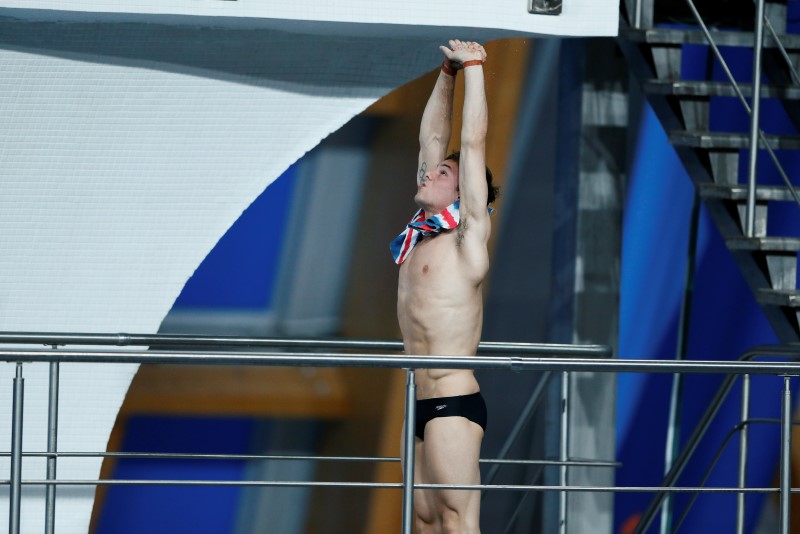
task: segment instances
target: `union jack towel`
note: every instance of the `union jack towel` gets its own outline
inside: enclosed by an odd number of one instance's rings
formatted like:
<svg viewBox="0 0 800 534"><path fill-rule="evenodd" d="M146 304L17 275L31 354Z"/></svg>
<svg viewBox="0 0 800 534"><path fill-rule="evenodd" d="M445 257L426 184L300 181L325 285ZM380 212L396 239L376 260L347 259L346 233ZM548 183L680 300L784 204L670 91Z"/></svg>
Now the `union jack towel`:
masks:
<svg viewBox="0 0 800 534"><path fill-rule="evenodd" d="M390 250L396 264L402 264L416 244L424 238L457 227L459 223L459 200L444 209L438 214L426 219L422 209L418 210L403 232L396 237L390 244Z"/></svg>

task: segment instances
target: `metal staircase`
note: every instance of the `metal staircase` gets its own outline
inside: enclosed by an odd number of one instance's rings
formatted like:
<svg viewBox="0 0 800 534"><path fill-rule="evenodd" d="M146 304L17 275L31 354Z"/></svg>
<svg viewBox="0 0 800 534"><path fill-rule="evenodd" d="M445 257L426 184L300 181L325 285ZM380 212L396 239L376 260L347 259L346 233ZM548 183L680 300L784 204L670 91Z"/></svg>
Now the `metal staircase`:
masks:
<svg viewBox="0 0 800 534"><path fill-rule="evenodd" d="M800 249L800 238L781 235L769 235L767 223L770 207L777 203L794 202L800 205L800 195L790 187L785 171L779 170L784 178L784 185L759 185L750 192L749 183L755 179L755 163L751 163L752 139L760 139L758 157L780 161L774 151L800 150L800 136L757 133L713 131L709 126L710 109L723 97L738 98L751 117L759 114L760 103L752 100L754 93L762 99L777 99L793 124L800 130L800 82L796 67L800 57L800 35L786 35L786 1L753 6L754 19L758 19L758 9L765 9L767 23L752 32L709 29L699 19L696 26L683 29L655 27L653 23L653 0L625 0L619 43L628 62L716 225L776 334L783 343L800 341L800 292L797 285L797 254ZM743 47L754 51L754 66L762 65L766 82L732 83L707 80L681 80L682 53L687 45L707 45L720 61L719 47ZM763 50L755 52L754 43L758 35L763 35ZM685 3L699 16L691 1Z"/></svg>

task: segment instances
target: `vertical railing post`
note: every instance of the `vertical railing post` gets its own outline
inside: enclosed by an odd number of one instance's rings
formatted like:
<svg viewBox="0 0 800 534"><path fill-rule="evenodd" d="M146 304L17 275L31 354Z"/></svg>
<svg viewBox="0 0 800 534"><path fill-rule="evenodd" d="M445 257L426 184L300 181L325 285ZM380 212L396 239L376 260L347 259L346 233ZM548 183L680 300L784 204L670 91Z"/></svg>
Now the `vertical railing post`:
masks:
<svg viewBox="0 0 800 534"><path fill-rule="evenodd" d="M675 362L685 361L688 351L688 343L691 326L691 314L695 281L697 249L697 241L699 230L700 196L695 193L690 219L689 242L685 272L683 296L681 300L680 313L680 319L676 349ZM681 407L683 384L683 375L676 372L673 376L669 407L667 433L665 452L664 477L668 476L677 457L680 443ZM671 493L667 493L664 498L663 506L661 511L660 534L667 534L672 531L671 525L674 507L674 497Z"/></svg>
<svg viewBox="0 0 800 534"><path fill-rule="evenodd" d="M58 412L59 378L59 362L50 362L48 419L47 438L47 480L52 481L56 480L57 460L56 454L57 450ZM54 534L55 530L55 510L56 488L56 484L48 484L46 488L45 517L45 534Z"/></svg>
<svg viewBox="0 0 800 534"><path fill-rule="evenodd" d="M643 8L642 3L643 0L634 0L633 25L634 29L641 29L642 25L642 12Z"/></svg>
<svg viewBox="0 0 800 534"><path fill-rule="evenodd" d="M791 402L790 377L785 375L784 380L783 400L781 414L781 450L780 473L780 534L790 534L790 503L791 481L790 477L791 463L791 425L792 421Z"/></svg>
<svg viewBox="0 0 800 534"><path fill-rule="evenodd" d="M741 426L739 438L740 445L739 452L738 477L738 486L742 491L746 486L746 476L748 444L750 384L750 375L744 374L742 377L742 387ZM736 534L744 534L745 522L745 493L740 491L737 495Z"/></svg>
<svg viewBox="0 0 800 534"><path fill-rule="evenodd" d="M415 369L408 369L407 374L405 406L404 451L403 495L402 510L403 508L402 534L412 534L414 513L413 498L415 451L416 388L415 383Z"/></svg>
<svg viewBox="0 0 800 534"><path fill-rule="evenodd" d="M748 178L748 192L746 214L746 237L755 237L755 217L757 152L759 145L759 125L761 81L761 66L763 42L764 16L764 8L765 0L756 0L756 16L753 69L753 77L750 136Z"/></svg>
<svg viewBox="0 0 800 534"><path fill-rule="evenodd" d="M671 469L675 458L679 428L679 418L678 414L682 385L682 375L676 372L673 377L670 399L668 419L667 436L665 446L665 458L664 475L666 476ZM671 530L670 525L672 516L673 502L673 496L670 494L666 494L661 510L659 534L668 534Z"/></svg>
<svg viewBox="0 0 800 534"><path fill-rule="evenodd" d="M569 372L562 372L561 395L561 419L559 445L560 445L559 456L561 463L559 470L559 480L560 486L565 487L567 484L567 475L568 475L566 462L568 461L568 442L569 436L568 432L569 414ZM563 490L559 494L559 534L566 534L567 528L567 492Z"/></svg>
<svg viewBox="0 0 800 534"><path fill-rule="evenodd" d="M24 388L24 380L22 376L22 362L16 362L16 374L13 380L12 433L10 474L9 529L9 534L20 534L21 489L22 449L23 414Z"/></svg>
<svg viewBox="0 0 800 534"><path fill-rule="evenodd" d="M639 30L653 28L654 8L654 0L626 0L626 7L628 8L629 20L630 26L634 29Z"/></svg>

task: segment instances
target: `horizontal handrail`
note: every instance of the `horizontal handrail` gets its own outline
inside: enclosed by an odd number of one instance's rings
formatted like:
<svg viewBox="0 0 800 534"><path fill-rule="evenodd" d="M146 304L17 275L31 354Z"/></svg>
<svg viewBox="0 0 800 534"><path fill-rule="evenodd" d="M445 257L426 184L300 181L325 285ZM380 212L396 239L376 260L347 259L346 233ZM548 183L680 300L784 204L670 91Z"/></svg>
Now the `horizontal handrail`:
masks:
<svg viewBox="0 0 800 534"><path fill-rule="evenodd" d="M41 480L22 480L23 485L46 486L50 485L81 486L113 485L124 486L144 486L148 485L161 486L167 485L184 486L254 486L277 487L382 488L399 489L404 485L400 482L337 482L315 481L270 481L248 480L234 481L216 480L51 480L39 479ZM568 486L554 485L549 486L529 485L480 485L416 484L412 487L419 489L532 491L603 492L630 492L646 493L666 491L673 493L779 493L780 488L699 487L677 487L663 488L659 486ZM0 480L0 486L9 484L9 480ZM800 493L800 488L793 488L791 493Z"/></svg>
<svg viewBox="0 0 800 534"><path fill-rule="evenodd" d="M756 362L713 360L676 361L672 360L638 360L541 357L381 355L377 354L278 352L171 352L149 351L36 350L4 349L0 351L0 361L11 362L131 363L145 363L195 365L235 365L325 367L362 367L468 369L490 369L524 371L633 372L670 373L800 375L800 362ZM790 354L800 357L800 352L796 349Z"/></svg>
<svg viewBox="0 0 800 534"><path fill-rule="evenodd" d="M276 347L313 349L372 350L403 351L403 341L387 340L311 339L270 338L248 337L210 336L175 334L136 334L118 333L114 334L82 333L10 332L0 332L0 344L39 344L49 346L80 345L103 345L126 346L192 347L243 348ZM609 346L588 344L584 345L529 343L481 342L477 352L508 353L533 353L542 355L599 357L612 355Z"/></svg>
<svg viewBox="0 0 800 534"><path fill-rule="evenodd" d="M220 454L166 453L118 452L43 452L23 452L22 457L89 458L144 459L175 459L198 460L253 460L276 461L312 461L335 462L376 462L398 463L402 460L398 457L321 456L293 455ZM565 465L571 466L616 468L622 466L621 462L613 461L572 459L566 461L550 460L504 459L479 459L479 463L490 464L532 465L556 466ZM11 452L0 452L0 457L9 457Z"/></svg>

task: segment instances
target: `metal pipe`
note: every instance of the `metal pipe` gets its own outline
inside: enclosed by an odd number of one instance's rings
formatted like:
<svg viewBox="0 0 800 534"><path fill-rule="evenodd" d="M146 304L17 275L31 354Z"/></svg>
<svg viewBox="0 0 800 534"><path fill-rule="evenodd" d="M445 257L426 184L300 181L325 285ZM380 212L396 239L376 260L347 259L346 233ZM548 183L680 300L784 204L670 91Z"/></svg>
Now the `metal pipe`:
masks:
<svg viewBox="0 0 800 534"><path fill-rule="evenodd" d="M318 349L325 348L355 350L368 350L403 351L403 341L387 340L306 339L278 338L256 338L221 336L205 336L174 334L125 334L18 332L0 332L0 344L35 344L56 347L66 345L89 345L183 347L256 348L299 348ZM558 356L611 356L611 348L604 345L583 345L524 343L481 342L478 348L478 353L525 353Z"/></svg>
<svg viewBox="0 0 800 534"><path fill-rule="evenodd" d="M40 480L23 480L21 485L40 486L54 485L75 486L146 486L150 485L161 486L227 486L272 487L371 488L390 489L403 489L403 483L343 482L281 481L259 481L181 480L62 480L50 481L42 479ZM735 494L742 490L736 487L674 487L666 488L658 486L574 486L504 485L481 485L414 484L414 489L456 490L471 491L478 490L566 492L607 493L619 492L628 493L653 493L665 491L675 493ZM747 488L746 493L779 494L781 488ZM0 485L7 485L9 481L0 481ZM800 488L791 491L800 494Z"/></svg>
<svg viewBox="0 0 800 534"><path fill-rule="evenodd" d="M53 361L133 363L202 364L212 363L233 365L240 364L264 364L267 359L274 365L291 365L291 356L325 356L325 353L261 353L253 352L241 353L231 352L217 353L184 351L180 353L149 351L104 352L100 351L83 352L65 351L12 351L0 349L0 361L14 361L14 354L21 360L47 362ZM440 358L435 361L435 365L425 366L425 360L431 361L430 357L412 356L413 361L404 356L381 355L377 358L370 354L349 354L327 353L333 358L337 358L339 366L369 366L371 361L372 367L408 367L405 362L411 362L416 368L423 368L449 365L442 360L465 363L455 363L451 368L469 368L475 365L476 358ZM752 348L740 355L736 361L745 362L764 356L800 359L800 349L786 345L761 345ZM663 365L663 361L611 359L601 363L598 369L579 369L604 371L601 367L611 362L621 362L622 368L611 367L608 372L649 372L653 367ZM54 343L56 338L39 338L40 334L22 333L0 333L0 343ZM493 358L501 365L484 367L518 371L523 369L514 366L514 361L534 362L540 360L535 358L514 359L504 358ZM536 345L537 352L552 352L568 345ZM311 361L307 360L294 362L299 366L323 366L318 359ZM746 367L739 370L711 369L707 372L720 372L745 373L750 371ZM105 336L101 334L56 334L53 336ZM700 372L685 368L667 370L664 372ZM632 369L636 362L646 362L642 369ZM780 370L767 370L762 374L782 374ZM85 344L91 344L89 339L73 338L73 342L79 339ZM554 359L555 366L551 370L562 370ZM275 356L282 358L280 363L275 363ZM229 338L241 342L245 338ZM576 346L589 349L596 346ZM751 369L764 368L762 364ZM355 356L356 360L344 359ZM609 347L601 347L610 352ZM395 365L385 363L394 361ZM531 347L535 345L519 344ZM481 346L492 345L488 343ZM236 358L243 355L247 357Z"/></svg>
<svg viewBox="0 0 800 534"><path fill-rule="evenodd" d="M790 500L791 480L790 476L791 470L791 400L790 377L785 375L781 417L782 427L781 437L780 488L780 534L790 534Z"/></svg>
<svg viewBox="0 0 800 534"><path fill-rule="evenodd" d="M79 458L102 457L136 459L188 459L195 460L199 459L222 460L261 460L278 461L282 460L297 461L331 461L354 462L400 462L402 458L396 457L325 456L293 455L257 455L235 454L202 454L180 453L94 452L57 452L52 454L47 452L25 452L22 457L44 457ZM555 460L497 459L480 459L478 463L487 464L532 465L555 466L565 464L571 466L611 468L621 467L621 462L597 460L570 460L566 462L562 462ZM10 456L10 452L0 452L0 457Z"/></svg>
<svg viewBox="0 0 800 534"><path fill-rule="evenodd" d="M24 380L22 376L22 363L18 362L16 366L16 374L13 380L12 432L10 477L9 522L9 534L19 534L20 528L21 495L22 445L24 387Z"/></svg>
<svg viewBox="0 0 800 534"><path fill-rule="evenodd" d="M106 452L57 452L53 453L43 452L23 452L23 457L47 457L78 458L101 457L137 459L177 459L244 460L260 460L321 461L372 462L401 462L400 457L373 457L337 456L281 455L216 454L168 453ZM564 462L553 460L499 459L479 459L479 463L492 464L530 465L556 466L564 464L572 466L612 468L620 467L622 463L614 461L590 460L571 460ZM10 452L0 452L0 457L10 456Z"/></svg>
<svg viewBox="0 0 800 534"><path fill-rule="evenodd" d="M155 363L185 365L191 364L212 365L243 365L321 367L443 368L454 369L501 369L515 371L637 372L664 373L736 374L793 375L800 374L800 361L780 362L767 361L752 363L742 361L708 360L697 360L678 362L667 360L640 360L572 358L498 357L474 356L462 357L401 355L347 354L338 353L240 352L170 352L121 350L117 351L92 351L64 350L54 351L8 349L0 351L0 361L45 362L57 361L95 363ZM796 357L800 355L797 348L773 354Z"/></svg>
<svg viewBox="0 0 800 534"><path fill-rule="evenodd" d="M751 109L747 102L734 77L722 55L706 25L692 0L686 0L687 4L691 11L696 21L701 28L712 51L720 63L723 70L731 84L740 102L743 106L748 114L751 114Z"/></svg>
<svg viewBox="0 0 800 534"><path fill-rule="evenodd" d="M681 301L679 326L676 347L676 361L683 361L688 351L688 341L691 322L691 310L693 297L699 217L700 199L699 195L695 191L690 219L689 240L684 279L684 289ZM674 374L673 379L669 407L667 437L665 447L665 461L664 474L666 475L672 467L679 444L681 413L681 405L683 378L682 374ZM661 534L668 534L671 530L673 507L673 499L668 494L662 508L660 530Z"/></svg>
<svg viewBox="0 0 800 534"><path fill-rule="evenodd" d="M416 401L415 369L409 368L407 372L405 407L404 452L403 486L402 517L402 534L412 534L414 522L414 500L413 502L415 455L415 435Z"/></svg>
<svg viewBox="0 0 800 534"><path fill-rule="evenodd" d="M642 29L643 8L642 3L643 5L643 0L634 0L633 25L634 29Z"/></svg>
<svg viewBox="0 0 800 534"><path fill-rule="evenodd" d="M545 387L552 373L546 372L541 375L538 382L510 433L507 437L498 455L498 463L492 467L486 476L485 483L490 484L495 478L499 470L501 462L509 453L539 402Z"/></svg>
<svg viewBox="0 0 800 534"><path fill-rule="evenodd" d="M786 343L785 345L762 345L751 348L741 354L737 359L740 361L751 361L760 357L777 357L795 359L800 359L800 351L795 347Z"/></svg>
<svg viewBox="0 0 800 534"><path fill-rule="evenodd" d="M744 489L746 486L747 452L748 452L748 431L749 425L744 424L740 430L739 441L738 487ZM750 375L746 374L742 376L742 394L741 421L746 423L749 419L750 379ZM736 534L744 534L745 522L745 493L739 493L737 497Z"/></svg>
<svg viewBox="0 0 800 534"><path fill-rule="evenodd" d="M561 415L559 445L559 461L564 462L568 461L569 445L568 446L569 435L568 431L569 425L569 405L570 377L568 372L563 372L561 383ZM566 534L567 528L567 493L562 491L559 495L559 534ZM567 487L567 466L562 464L559 469L559 484L563 487Z"/></svg>
<svg viewBox="0 0 800 534"><path fill-rule="evenodd" d="M57 458L55 454L57 450L58 412L59 380L59 362L51 362L50 366L48 415L47 448L48 455L47 460L47 468L46 475L48 480L55 480L57 469ZM46 489L45 512L45 534L54 534L55 526L56 486L48 486Z"/></svg>
<svg viewBox="0 0 800 534"><path fill-rule="evenodd" d="M748 190L746 214L746 237L754 237L755 232L756 169L759 138L760 101L761 81L761 64L763 44L764 16L764 0L757 0L753 69L752 105L748 170Z"/></svg>
<svg viewBox="0 0 800 534"><path fill-rule="evenodd" d="M727 433L717 449L705 471L698 485L702 487L705 485L726 449L728 444L732 439L742 428L754 423L775 422L780 425L780 419L772 421L767 419L754 419L746 421L740 421ZM680 518L673 526L673 532L681 532L680 528L686 518L689 514L698 496L696 493L683 507L683 512Z"/></svg>
<svg viewBox="0 0 800 534"><path fill-rule="evenodd" d="M675 457L675 451L677 447L679 411L679 400L682 379L682 375L674 374L672 383L669 407L667 435L665 446L665 458L664 475L666 476L672 467ZM660 527L659 534L667 534L671 531L670 526L673 504L672 495L667 495L661 508Z"/></svg>

